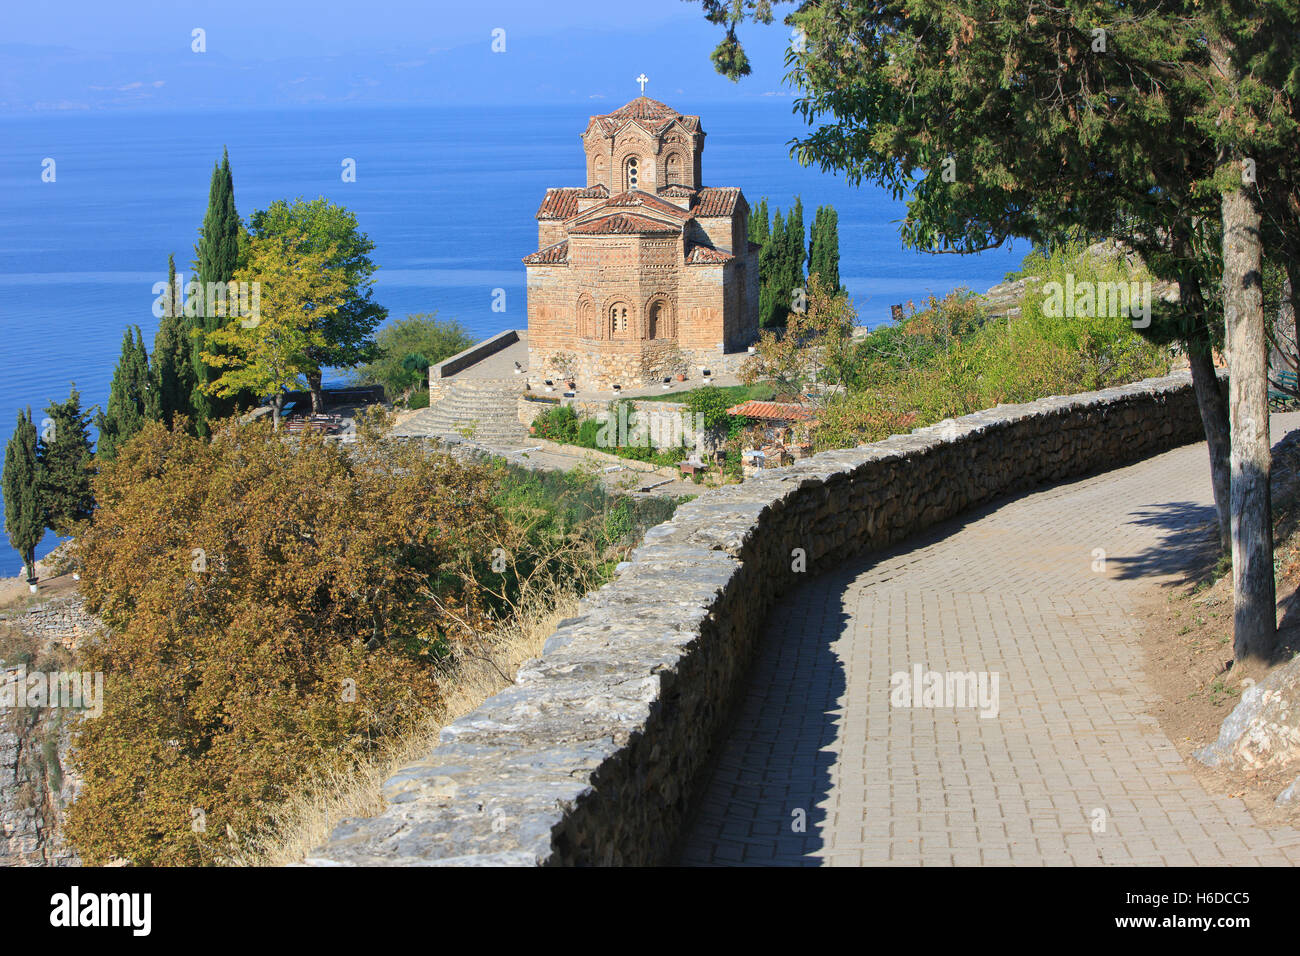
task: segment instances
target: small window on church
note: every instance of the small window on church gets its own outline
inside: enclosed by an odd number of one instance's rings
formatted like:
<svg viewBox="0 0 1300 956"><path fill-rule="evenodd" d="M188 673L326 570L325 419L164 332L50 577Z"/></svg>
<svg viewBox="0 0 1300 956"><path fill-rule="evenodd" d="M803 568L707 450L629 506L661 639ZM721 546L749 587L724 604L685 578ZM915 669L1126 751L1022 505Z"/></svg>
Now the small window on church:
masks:
<svg viewBox="0 0 1300 956"><path fill-rule="evenodd" d="M634 156L627 159L626 164L626 183L627 189L636 189L638 186L638 158Z"/></svg>
<svg viewBox="0 0 1300 956"><path fill-rule="evenodd" d="M610 327L611 336L626 335L628 328L628 309L626 305L620 304L612 305L609 313Z"/></svg>
<svg viewBox="0 0 1300 956"><path fill-rule="evenodd" d="M666 164L666 180L669 185L682 183L681 172L681 158L676 154L671 154L667 157Z"/></svg>

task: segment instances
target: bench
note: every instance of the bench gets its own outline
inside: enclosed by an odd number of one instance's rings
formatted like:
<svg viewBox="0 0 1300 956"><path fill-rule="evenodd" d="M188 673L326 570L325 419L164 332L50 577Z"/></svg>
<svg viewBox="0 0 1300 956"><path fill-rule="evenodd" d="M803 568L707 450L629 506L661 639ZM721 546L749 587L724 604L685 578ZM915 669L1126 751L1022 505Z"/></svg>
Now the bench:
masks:
<svg viewBox="0 0 1300 956"><path fill-rule="evenodd" d="M1300 380L1295 372L1286 369L1271 373L1269 381L1268 400L1270 406L1285 407L1297 400L1297 393L1300 393Z"/></svg>

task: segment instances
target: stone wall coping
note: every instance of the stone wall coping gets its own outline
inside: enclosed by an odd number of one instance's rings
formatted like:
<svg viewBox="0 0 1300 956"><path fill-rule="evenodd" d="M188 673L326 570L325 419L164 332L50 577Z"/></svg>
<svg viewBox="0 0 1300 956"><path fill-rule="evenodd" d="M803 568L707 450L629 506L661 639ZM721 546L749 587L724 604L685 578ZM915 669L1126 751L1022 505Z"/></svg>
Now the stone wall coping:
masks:
<svg viewBox="0 0 1300 956"><path fill-rule="evenodd" d="M520 341L518 330L505 330L466 349L430 367L429 372L431 380L447 378Z"/></svg>

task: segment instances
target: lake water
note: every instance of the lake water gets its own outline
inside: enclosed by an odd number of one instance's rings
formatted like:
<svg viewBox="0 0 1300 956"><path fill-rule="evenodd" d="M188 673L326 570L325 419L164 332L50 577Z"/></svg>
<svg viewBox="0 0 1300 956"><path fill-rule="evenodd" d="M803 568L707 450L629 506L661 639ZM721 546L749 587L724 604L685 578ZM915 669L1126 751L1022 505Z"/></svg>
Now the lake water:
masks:
<svg viewBox="0 0 1300 956"><path fill-rule="evenodd" d="M537 248L534 214L547 186L583 185L584 163L579 137L591 113L611 109L610 104L513 108L338 109L184 113L79 113L0 117L0 450L11 435L18 410L30 404L39 422L47 402L64 398L74 381L87 407L105 402L125 325L138 323L152 349L154 283L165 280L168 253L187 274L206 204L211 170L224 145L230 149L238 210L243 217L279 198L324 196L351 209L376 246L376 298L395 316L424 311L459 320L479 337L526 325L525 272L520 259ZM699 114L708 137L702 160L705 184L740 186L753 206L762 196L785 211L796 193L802 197L806 226L820 203L838 210L842 277L866 325L888 320L889 305L966 286L981 292L1019 265L1025 246L966 257L921 255L901 248L896 227L904 207L874 187L851 188L842 179L801 167L788 157L788 142L803 129L783 99L737 104L673 102L675 109ZM21 561L6 540L0 542L0 577L18 574ZM356 182L341 181L343 160L356 160ZM41 181L44 159L54 159L55 182ZM505 312L492 311L494 289L505 289ZM37 551L41 556L57 543L51 534Z"/></svg>

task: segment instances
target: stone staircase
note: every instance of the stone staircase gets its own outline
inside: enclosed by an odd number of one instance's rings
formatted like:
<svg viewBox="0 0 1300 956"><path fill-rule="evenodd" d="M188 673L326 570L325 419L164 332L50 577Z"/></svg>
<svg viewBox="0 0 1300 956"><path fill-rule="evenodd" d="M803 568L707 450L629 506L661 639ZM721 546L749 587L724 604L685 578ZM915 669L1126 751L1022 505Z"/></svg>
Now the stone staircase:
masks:
<svg viewBox="0 0 1300 956"><path fill-rule="evenodd" d="M420 436L454 435L468 438L473 442L488 445L511 445L525 442L529 437L527 428L518 419L518 398L522 390L522 382L492 379L465 379L451 382L445 395L429 407L414 414L394 430L395 435Z"/></svg>

